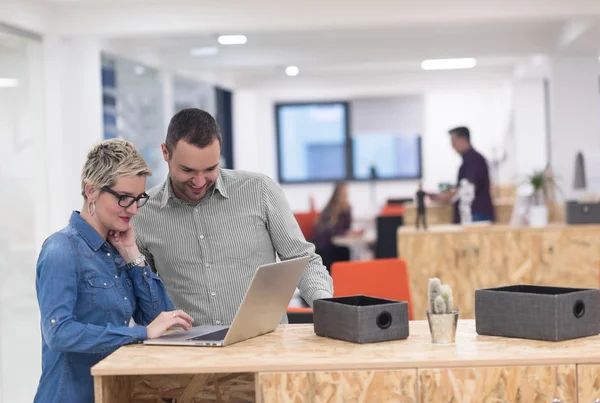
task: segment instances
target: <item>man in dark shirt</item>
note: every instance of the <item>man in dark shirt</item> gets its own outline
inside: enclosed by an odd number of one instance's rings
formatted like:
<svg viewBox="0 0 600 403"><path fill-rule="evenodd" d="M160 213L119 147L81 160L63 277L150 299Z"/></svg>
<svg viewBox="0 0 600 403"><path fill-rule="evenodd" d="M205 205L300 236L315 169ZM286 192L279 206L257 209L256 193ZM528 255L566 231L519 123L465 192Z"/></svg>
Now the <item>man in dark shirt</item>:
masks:
<svg viewBox="0 0 600 403"><path fill-rule="evenodd" d="M458 176L457 187L460 183L461 179L465 178L475 186L475 197L471 205L472 221L495 221L495 213L490 192L490 184L488 164L485 158L472 147L470 140L470 130L466 127L457 127L449 131L452 147L462 156L463 162L459 169ZM459 223L458 200L454 206L454 223ZM446 199L450 199L453 195L449 195Z"/></svg>

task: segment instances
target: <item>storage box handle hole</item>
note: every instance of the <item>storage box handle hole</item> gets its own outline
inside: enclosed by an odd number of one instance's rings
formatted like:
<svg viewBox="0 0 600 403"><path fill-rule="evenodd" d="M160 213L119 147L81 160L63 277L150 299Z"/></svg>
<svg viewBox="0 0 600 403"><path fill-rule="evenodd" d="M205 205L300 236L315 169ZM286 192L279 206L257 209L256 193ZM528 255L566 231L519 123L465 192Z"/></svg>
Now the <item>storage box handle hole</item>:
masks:
<svg viewBox="0 0 600 403"><path fill-rule="evenodd" d="M577 301L576 301L573 308L573 312L575 316L575 317L580 318L584 316L585 310L585 305L583 301L579 300Z"/></svg>
<svg viewBox="0 0 600 403"><path fill-rule="evenodd" d="M386 311L384 311L377 316L376 320L377 326L381 329L386 329L390 327L392 323L392 317L390 313Z"/></svg>

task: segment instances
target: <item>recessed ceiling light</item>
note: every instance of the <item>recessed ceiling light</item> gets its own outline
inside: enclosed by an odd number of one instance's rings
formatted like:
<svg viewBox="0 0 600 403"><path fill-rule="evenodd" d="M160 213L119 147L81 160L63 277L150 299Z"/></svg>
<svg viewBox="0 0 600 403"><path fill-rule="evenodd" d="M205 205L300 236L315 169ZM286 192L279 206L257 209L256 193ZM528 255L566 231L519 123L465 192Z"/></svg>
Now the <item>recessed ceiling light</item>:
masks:
<svg viewBox="0 0 600 403"><path fill-rule="evenodd" d="M0 88L13 88L18 86L19 85L19 81L18 79L10 78L0 78Z"/></svg>
<svg viewBox="0 0 600 403"><path fill-rule="evenodd" d="M242 35L222 35L218 37L218 42L223 45L231 45L244 44L248 41L247 40L246 36Z"/></svg>
<svg viewBox="0 0 600 403"><path fill-rule="evenodd" d="M194 48L190 50L190 55L194 57L198 57L215 55L219 53L219 48L215 46L211 46L209 47L204 47Z"/></svg>
<svg viewBox="0 0 600 403"><path fill-rule="evenodd" d="M288 66L285 70L286 74L289 76L297 76L299 73L299 68L296 66Z"/></svg>
<svg viewBox="0 0 600 403"><path fill-rule="evenodd" d="M459 58L455 59L440 59L424 60L421 64L422 70L436 70L459 69L467 69L475 67L476 63L476 59L472 58Z"/></svg>
<svg viewBox="0 0 600 403"><path fill-rule="evenodd" d="M142 75L146 72L146 68L143 66L139 65L134 68L135 75Z"/></svg>

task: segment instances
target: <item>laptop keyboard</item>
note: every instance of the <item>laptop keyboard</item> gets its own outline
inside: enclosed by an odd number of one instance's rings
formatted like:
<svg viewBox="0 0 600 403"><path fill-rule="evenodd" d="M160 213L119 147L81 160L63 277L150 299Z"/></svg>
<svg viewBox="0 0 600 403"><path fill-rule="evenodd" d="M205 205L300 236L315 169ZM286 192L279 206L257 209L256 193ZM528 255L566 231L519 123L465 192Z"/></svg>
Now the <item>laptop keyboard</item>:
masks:
<svg viewBox="0 0 600 403"><path fill-rule="evenodd" d="M202 341L220 341L224 339L229 329L230 328L226 328L221 330L194 337L187 340Z"/></svg>

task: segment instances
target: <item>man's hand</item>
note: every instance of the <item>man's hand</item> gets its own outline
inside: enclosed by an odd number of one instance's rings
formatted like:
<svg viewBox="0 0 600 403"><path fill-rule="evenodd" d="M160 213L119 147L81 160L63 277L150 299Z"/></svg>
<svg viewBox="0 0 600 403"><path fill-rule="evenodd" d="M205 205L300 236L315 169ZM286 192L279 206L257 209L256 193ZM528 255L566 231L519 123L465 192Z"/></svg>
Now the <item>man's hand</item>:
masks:
<svg viewBox="0 0 600 403"><path fill-rule="evenodd" d="M445 202L449 202L453 198L456 193L456 190L452 190L448 191L445 191L437 195L436 200L444 201Z"/></svg>

